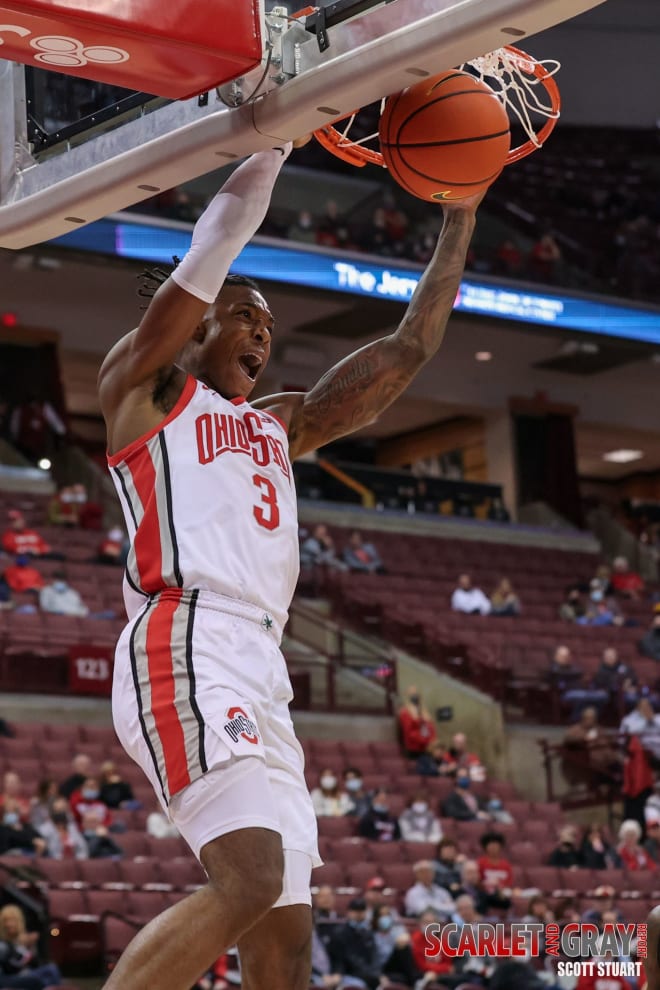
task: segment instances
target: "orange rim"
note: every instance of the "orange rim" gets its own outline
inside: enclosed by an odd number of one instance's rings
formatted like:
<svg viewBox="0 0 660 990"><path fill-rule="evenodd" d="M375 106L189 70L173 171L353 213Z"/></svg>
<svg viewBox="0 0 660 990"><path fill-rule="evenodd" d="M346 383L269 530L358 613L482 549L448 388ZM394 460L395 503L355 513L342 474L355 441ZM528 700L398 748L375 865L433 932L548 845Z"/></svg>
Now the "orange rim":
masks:
<svg viewBox="0 0 660 990"><path fill-rule="evenodd" d="M531 138L516 148L510 150L505 161L505 166L518 161L539 149L547 139L556 126L561 106L561 99L559 89L555 80L544 65L520 49L513 46L505 46L505 50L513 56L520 69L528 75L532 75L543 85L550 100L550 107L548 112L553 113L536 134L537 145ZM354 143L334 126L356 115L359 110L341 116L331 123L315 131L314 136L325 149L336 157L356 167L363 167L368 164L386 167L382 153Z"/></svg>

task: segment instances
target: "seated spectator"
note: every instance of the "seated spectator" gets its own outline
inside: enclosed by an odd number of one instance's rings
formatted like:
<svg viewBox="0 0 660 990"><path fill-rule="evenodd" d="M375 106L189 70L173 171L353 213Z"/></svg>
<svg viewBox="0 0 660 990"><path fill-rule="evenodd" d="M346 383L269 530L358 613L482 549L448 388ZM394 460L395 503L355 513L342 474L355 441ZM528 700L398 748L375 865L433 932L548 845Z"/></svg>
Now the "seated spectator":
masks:
<svg viewBox="0 0 660 990"><path fill-rule="evenodd" d="M528 903L526 912L520 920L524 923L540 923L544 925L555 921L554 913L550 907L545 897L537 894L532 896Z"/></svg>
<svg viewBox="0 0 660 990"><path fill-rule="evenodd" d="M585 616L586 612L586 607L581 590L578 588L570 588L567 593L564 601L559 608L559 617L563 620L569 622L577 622Z"/></svg>
<svg viewBox="0 0 660 990"><path fill-rule="evenodd" d="M55 859L87 859L89 854L87 844L76 824L71 813L66 799L59 797L54 800L50 818L39 826L39 832L46 842L48 857Z"/></svg>
<svg viewBox="0 0 660 990"><path fill-rule="evenodd" d="M643 843L643 847L650 857L656 864L660 863L660 817L646 817L646 837Z"/></svg>
<svg viewBox="0 0 660 990"><path fill-rule="evenodd" d="M562 258L561 251L554 237L549 233L544 233L533 246L529 258L529 272L530 278L544 282L553 283L557 280L559 273L559 268Z"/></svg>
<svg viewBox="0 0 660 990"><path fill-rule="evenodd" d="M388 980L410 987L414 986L420 974L415 965L412 954L409 935L405 927L399 923L392 908L388 905L383 905L374 910L371 925L375 940L378 960L382 975Z"/></svg>
<svg viewBox="0 0 660 990"><path fill-rule="evenodd" d="M437 858L434 864L435 868L434 882L448 890L452 896L456 896L462 888L461 865L466 858L460 853L455 839L445 836L440 841L437 848Z"/></svg>
<svg viewBox="0 0 660 990"><path fill-rule="evenodd" d="M46 852L46 843L36 830L28 823L22 820L20 806L14 798L5 797L2 818L0 822L0 855L12 852L17 852L27 855L34 855L41 856Z"/></svg>
<svg viewBox="0 0 660 990"><path fill-rule="evenodd" d="M445 775L451 771L451 766L445 761L446 751L444 746L441 742L437 741L432 743L427 751L420 754L416 762L416 770L421 776L436 777Z"/></svg>
<svg viewBox="0 0 660 990"><path fill-rule="evenodd" d="M98 824L108 828L112 822L112 816L108 807L101 799L99 781L94 776L89 776L84 781L80 788L71 794L70 807L77 825L82 828L84 818L89 822L94 819Z"/></svg>
<svg viewBox="0 0 660 990"><path fill-rule="evenodd" d="M569 824L564 824L559 829L559 843L551 853L548 860L548 864L562 869L572 869L582 866L582 859L578 843L578 839L576 826Z"/></svg>
<svg viewBox="0 0 660 990"><path fill-rule="evenodd" d="M313 896L313 915L315 923L319 921L335 921L339 917L335 908L335 894L331 886L327 885L321 885L318 889L317 893Z"/></svg>
<svg viewBox="0 0 660 990"><path fill-rule="evenodd" d="M660 761L660 714L655 713L653 706L648 698L642 696L633 710L622 719L620 727L621 733L638 737L644 750L650 754L655 761Z"/></svg>
<svg viewBox="0 0 660 990"><path fill-rule="evenodd" d="M399 823L402 839L406 841L427 842L438 842L442 836L442 830L439 819L435 816L429 807L425 791L419 791L409 800L406 808L399 818Z"/></svg>
<svg viewBox="0 0 660 990"><path fill-rule="evenodd" d="M486 778L486 769L477 754L469 751L466 733L460 732L454 734L451 745L444 755L445 765L445 773L450 774L461 768L468 771L471 779L476 782L483 782Z"/></svg>
<svg viewBox="0 0 660 990"><path fill-rule="evenodd" d="M131 810L140 807L140 802L136 802L131 785L127 781L123 780L117 771L114 762L106 761L101 765L100 782L100 798L110 809L125 808Z"/></svg>
<svg viewBox="0 0 660 990"><path fill-rule="evenodd" d="M332 971L345 977L352 977L362 981L369 990L376 990L380 983L381 974L374 934L366 922L366 902L361 898L355 898L348 903L346 922L336 927L330 939L328 950Z"/></svg>
<svg viewBox="0 0 660 990"><path fill-rule="evenodd" d="M380 876L373 876L366 882L364 893L364 898L367 905L366 919L371 924L375 912L382 907L388 906L395 921L399 921L399 915L396 909L387 904L385 895L386 885L385 880Z"/></svg>
<svg viewBox="0 0 660 990"><path fill-rule="evenodd" d="M482 856L478 858L477 863L479 870L480 886L486 896L486 904L489 909L508 909L510 905L510 897L513 884L513 871L512 864L502 855L505 844L504 836L500 833L494 831L483 834L480 839L480 844L484 852Z"/></svg>
<svg viewBox="0 0 660 990"><path fill-rule="evenodd" d="M4 988L26 988L33 985L31 981L36 981L35 985L42 988L57 986L63 981L58 967L53 963L38 964L37 949L39 938L38 932L28 932L24 913L18 904L5 904L0 911L0 944L3 948L0 960L0 982ZM8 953L4 947L9 947Z"/></svg>
<svg viewBox="0 0 660 990"><path fill-rule="evenodd" d="M640 575L631 569L630 569L628 561L624 556L618 556L613 563L613 570L611 578L611 584L614 592L623 597L637 599L644 590L644 583Z"/></svg>
<svg viewBox="0 0 660 990"><path fill-rule="evenodd" d="M38 591L44 586L45 582L43 577L39 572L30 562L30 558L26 555L20 555L16 557L14 564L7 567L4 573L4 578L11 591L15 593L22 593L32 591Z"/></svg>
<svg viewBox="0 0 660 990"><path fill-rule="evenodd" d="M579 687L583 677L583 673L573 662L571 651L567 646L561 645L555 651L554 656L546 676L553 690L558 693L562 703L569 705L572 709L572 716L577 719L583 707L589 705L600 707L607 703L609 695L605 690L593 687Z"/></svg>
<svg viewBox="0 0 660 990"><path fill-rule="evenodd" d="M74 486L65 486L49 501L47 512L48 518L48 522L53 525L60 525L70 527L78 526L79 510L79 505L78 494Z"/></svg>
<svg viewBox="0 0 660 990"><path fill-rule="evenodd" d="M506 809L501 798L496 793L491 793L487 801L485 808L491 821L501 824L514 824L514 818Z"/></svg>
<svg viewBox="0 0 660 990"><path fill-rule="evenodd" d="M461 872L460 893L470 896L474 903L478 912L483 913L486 911L488 903L488 897L485 892L481 882L479 866L476 860L465 859L461 865Z"/></svg>
<svg viewBox="0 0 660 990"><path fill-rule="evenodd" d="M592 583L584 615L576 619L577 624L594 627L619 626L625 625L625 620L620 608L613 597L605 598L599 586Z"/></svg>
<svg viewBox="0 0 660 990"><path fill-rule="evenodd" d="M311 793L312 802L317 817L333 817L346 815L352 807L350 798L346 792L340 789L337 776L333 768L327 768L321 771L318 787L313 789Z"/></svg>
<svg viewBox="0 0 660 990"><path fill-rule="evenodd" d="M573 751L581 751L580 761L584 765L576 765L575 759L571 760L567 754L563 768L568 778L573 782L581 780L592 781L594 773L609 777L621 767L622 757L598 723L597 710L590 706L582 711L578 722L568 728L564 737L564 746Z"/></svg>
<svg viewBox="0 0 660 990"><path fill-rule="evenodd" d="M660 661L660 612L657 612L653 618L649 629L639 642L639 649L641 654L656 661Z"/></svg>
<svg viewBox="0 0 660 990"><path fill-rule="evenodd" d="M24 792L23 784L19 775L14 771L8 771L4 773L3 782L3 790L0 796L0 812L4 810L7 801L11 801L14 807L18 807L22 821L28 821L30 816L30 802Z"/></svg>
<svg viewBox="0 0 660 990"><path fill-rule="evenodd" d="M105 564L121 566L125 565L126 553L126 538L124 533L120 527L114 527L109 530L99 546L96 561L101 564Z"/></svg>
<svg viewBox="0 0 660 990"><path fill-rule="evenodd" d="M619 843L616 849L624 869L629 872L640 870L647 870L653 873L656 869L656 864L640 842L642 835L642 827L635 819L627 819L622 822L618 832Z"/></svg>
<svg viewBox="0 0 660 990"><path fill-rule="evenodd" d="M358 831L362 837L381 842L399 840L401 836L399 824L396 818L391 815L389 808L389 800L387 792L382 789L374 793L369 811L359 820Z"/></svg>
<svg viewBox="0 0 660 990"><path fill-rule="evenodd" d="M369 810L370 804L369 796L364 789L362 775L358 769L353 767L347 767L343 773L343 781L344 789L348 796L350 801L350 807L346 814L353 816L361 817Z"/></svg>
<svg viewBox="0 0 660 990"><path fill-rule="evenodd" d="M431 910L437 915L445 920L449 919L455 908L455 902L447 890L434 882L435 868L433 862L429 860L421 860L413 865L413 871L415 882L411 888L406 892L404 900L405 912L408 917L418 917L426 911Z"/></svg>
<svg viewBox="0 0 660 990"><path fill-rule="evenodd" d="M44 779L39 783L35 797L30 801L29 820L31 825L38 829L41 825L50 820L54 800L57 796L58 792L56 780L50 779Z"/></svg>
<svg viewBox="0 0 660 990"><path fill-rule="evenodd" d="M491 596L491 614L497 616L516 616L520 614L521 610L520 600L508 578L502 578Z"/></svg>
<svg viewBox="0 0 660 990"><path fill-rule="evenodd" d="M461 574L458 580L458 585L451 595L451 607L453 611L461 612L467 614L477 614L488 615L491 610L491 603L482 590L472 586L471 577L467 574Z"/></svg>
<svg viewBox="0 0 660 990"><path fill-rule="evenodd" d="M365 543L359 531L353 531L350 536L348 543L343 552L343 560L351 571L367 573L386 573L381 559L373 543Z"/></svg>
<svg viewBox="0 0 660 990"><path fill-rule="evenodd" d="M602 870L621 867L621 862L615 850L604 836L602 826L594 823L587 827L584 834L580 851L580 857L582 866L587 869Z"/></svg>
<svg viewBox="0 0 660 990"><path fill-rule="evenodd" d="M490 819L479 799L471 790L472 782L469 772L465 769L458 769L455 774L454 790L443 800L441 807L442 817L452 818L461 821L469 821L479 819L486 821Z"/></svg>
<svg viewBox="0 0 660 990"><path fill-rule="evenodd" d="M90 858L117 858L123 855L123 851L110 834L107 826L99 823L98 815L93 811L83 813L80 829L87 845Z"/></svg>
<svg viewBox="0 0 660 990"><path fill-rule="evenodd" d="M83 617L89 615L89 609L84 603L78 591L69 586L64 572L58 571L53 575L54 579L52 583L42 588L39 597L39 604L42 611L52 614L64 615L74 617Z"/></svg>
<svg viewBox="0 0 660 990"><path fill-rule="evenodd" d="M604 598L609 598L614 592L611 582L611 570L608 565L604 564L598 567L594 576L589 584L590 588L598 588L602 591Z"/></svg>
<svg viewBox="0 0 660 990"><path fill-rule="evenodd" d="M49 557L52 553L51 547L47 544L36 530L27 527L24 516L20 511L13 510L8 513L11 526L2 534L2 547L5 552L13 556Z"/></svg>
<svg viewBox="0 0 660 990"><path fill-rule="evenodd" d="M432 925L431 931L439 932L441 928L440 919L433 910L427 910L420 915L418 927L411 933L411 946L414 963L419 971L423 974L423 978L418 987L426 987L431 981L435 985L437 976L437 982L444 986L442 976L452 973L452 960L444 956L440 948L439 940L428 941L425 930ZM437 954L429 954L437 948Z"/></svg>
<svg viewBox="0 0 660 990"><path fill-rule="evenodd" d="M637 693L636 689L637 679L633 669L619 658L617 648L609 647L603 651L601 663L593 678L592 683L594 687L607 690L610 701L616 702L623 693L624 700L628 702L637 701Z"/></svg>
<svg viewBox="0 0 660 990"><path fill-rule="evenodd" d="M327 200L325 207L325 211L323 216L319 221L317 225L315 238L317 244L329 247L337 247L339 243L337 234L337 230L341 223L338 207L336 202L332 200Z"/></svg>
<svg viewBox="0 0 660 990"><path fill-rule="evenodd" d="M310 210L301 210L298 214L294 223L289 226L287 234L287 238L304 243L314 243L316 240L316 232L313 218Z"/></svg>
<svg viewBox="0 0 660 990"><path fill-rule="evenodd" d="M92 766L89 756L82 754L76 754L72 760L71 764L72 774L63 781L59 786L59 794L70 800L73 793L81 788L85 780L89 777Z"/></svg>
<svg viewBox="0 0 660 990"><path fill-rule="evenodd" d="M417 687L411 684L406 691L406 703L398 712L398 721L404 755L414 758L425 752L434 741L436 737L436 729L428 710L424 705Z"/></svg>
<svg viewBox="0 0 660 990"><path fill-rule="evenodd" d="M302 544L300 554L301 567L326 566L336 570L346 571L347 567L336 555L334 542L327 529L326 524L318 524L314 529L312 535L307 537Z"/></svg>
<svg viewBox="0 0 660 990"><path fill-rule="evenodd" d="M511 239L506 239L496 248L494 268L496 273L508 277L516 277L522 271L523 263L523 258L522 253L516 243Z"/></svg>

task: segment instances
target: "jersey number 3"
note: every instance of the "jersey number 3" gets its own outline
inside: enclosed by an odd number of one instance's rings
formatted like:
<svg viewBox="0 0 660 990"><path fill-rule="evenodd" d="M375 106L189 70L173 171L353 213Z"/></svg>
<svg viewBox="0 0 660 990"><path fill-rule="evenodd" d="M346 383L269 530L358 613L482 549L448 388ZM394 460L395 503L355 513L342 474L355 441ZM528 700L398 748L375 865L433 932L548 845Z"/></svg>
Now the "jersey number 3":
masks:
<svg viewBox="0 0 660 990"><path fill-rule="evenodd" d="M280 522L280 517L279 508L277 502L277 491L275 487L269 479L259 474L255 474L252 479L254 485L261 491L261 504L253 506L253 513L256 520L259 525L271 531L277 528Z"/></svg>

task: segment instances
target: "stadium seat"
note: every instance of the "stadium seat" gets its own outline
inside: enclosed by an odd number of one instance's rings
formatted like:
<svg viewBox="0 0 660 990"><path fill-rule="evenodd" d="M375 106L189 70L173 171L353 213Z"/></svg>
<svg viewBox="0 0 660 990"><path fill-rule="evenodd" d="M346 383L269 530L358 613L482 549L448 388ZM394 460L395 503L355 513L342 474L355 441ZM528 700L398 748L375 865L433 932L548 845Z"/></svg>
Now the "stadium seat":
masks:
<svg viewBox="0 0 660 990"><path fill-rule="evenodd" d="M77 889L64 890L60 889L51 889L48 894L49 915L52 920L62 920L73 916L89 914L90 912L85 891Z"/></svg>
<svg viewBox="0 0 660 990"><path fill-rule="evenodd" d="M347 872L350 867L346 867L344 863L327 863L314 869L312 873L312 883L317 886L328 885L333 887L344 886L346 883Z"/></svg>
<svg viewBox="0 0 660 990"><path fill-rule="evenodd" d="M145 922L149 921L168 907L169 903L165 892L159 891L129 891L127 897L124 910L131 916Z"/></svg>
<svg viewBox="0 0 660 990"><path fill-rule="evenodd" d="M141 857L136 859L126 858L119 861L118 865L121 882L128 884L137 888L141 888L153 883L158 883L162 882L159 860L149 857ZM171 861L167 866L168 877L175 861ZM170 878L168 882L175 883Z"/></svg>
<svg viewBox="0 0 660 990"><path fill-rule="evenodd" d="M86 893L90 914L100 917L107 911L112 911L119 914L126 914L127 898L131 892L120 890L88 890Z"/></svg>
<svg viewBox="0 0 660 990"><path fill-rule="evenodd" d="M110 858L100 858L83 860L79 861L79 870L82 881L94 888L101 888L108 884L118 884L121 880L118 862Z"/></svg>

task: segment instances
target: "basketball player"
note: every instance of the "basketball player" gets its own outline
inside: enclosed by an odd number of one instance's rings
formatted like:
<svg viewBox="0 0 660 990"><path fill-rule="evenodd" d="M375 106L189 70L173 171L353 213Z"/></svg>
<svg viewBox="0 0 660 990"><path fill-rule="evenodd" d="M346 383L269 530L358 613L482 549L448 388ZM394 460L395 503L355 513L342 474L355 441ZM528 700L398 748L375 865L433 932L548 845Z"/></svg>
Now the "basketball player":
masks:
<svg viewBox="0 0 660 990"><path fill-rule="evenodd" d="M641 984L642 990L660 990L660 906L656 906L650 913L647 919L647 953L644 963L646 982Z"/></svg>
<svg viewBox="0 0 660 990"><path fill-rule="evenodd" d="M99 378L100 401L107 426L109 461L132 541L126 569L125 591L129 622L117 646L112 709L118 736L129 754L144 768L163 806L207 872L208 884L152 921L129 946L106 984L106 990L187 990L228 946L239 945L244 990L307 990L310 971L310 872L319 862L315 818L303 775L303 760L287 708L292 694L279 643L299 571L296 505L291 460L370 423L400 395L441 344L457 292L475 222L476 199L446 206L439 244L397 331L342 360L307 393L286 393L247 403L268 362L275 319L255 282L227 275L230 265L263 221L278 173L292 145L255 154L234 172L197 222L188 254L156 293L139 326L118 342L104 361Z"/></svg>

